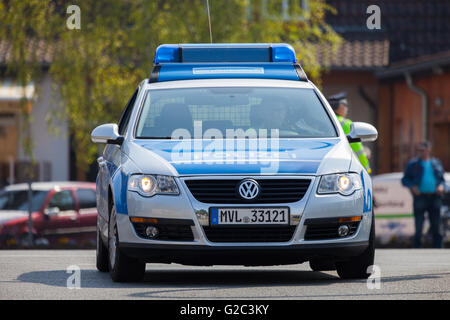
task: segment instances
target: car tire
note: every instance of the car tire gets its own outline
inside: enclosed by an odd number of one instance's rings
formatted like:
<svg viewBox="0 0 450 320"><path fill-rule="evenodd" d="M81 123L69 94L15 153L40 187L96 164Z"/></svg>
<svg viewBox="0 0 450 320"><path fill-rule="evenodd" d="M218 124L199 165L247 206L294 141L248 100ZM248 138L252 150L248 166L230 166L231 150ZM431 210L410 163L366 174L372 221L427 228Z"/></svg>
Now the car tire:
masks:
<svg viewBox="0 0 450 320"><path fill-rule="evenodd" d="M314 271L332 271L336 270L335 262L334 261L324 260L310 260L309 262L310 268Z"/></svg>
<svg viewBox="0 0 450 320"><path fill-rule="evenodd" d="M108 249L103 242L102 238L101 237L100 232L98 228L96 228L97 230L97 235L96 256L96 266L99 272L105 272L109 271L109 264Z"/></svg>
<svg viewBox="0 0 450 320"><path fill-rule="evenodd" d="M125 255L119 248L119 240L117 228L115 207L112 206L108 227L108 254L109 270L111 277L114 282L125 282L138 281L142 279L145 273L145 263L137 259Z"/></svg>
<svg viewBox="0 0 450 320"><path fill-rule="evenodd" d="M371 229L369 239L369 244L362 254L345 261L336 261L336 268L337 272L341 279L366 279L371 275L367 271L368 267L374 264L375 250L374 242L375 240L375 226L373 212L372 215Z"/></svg>

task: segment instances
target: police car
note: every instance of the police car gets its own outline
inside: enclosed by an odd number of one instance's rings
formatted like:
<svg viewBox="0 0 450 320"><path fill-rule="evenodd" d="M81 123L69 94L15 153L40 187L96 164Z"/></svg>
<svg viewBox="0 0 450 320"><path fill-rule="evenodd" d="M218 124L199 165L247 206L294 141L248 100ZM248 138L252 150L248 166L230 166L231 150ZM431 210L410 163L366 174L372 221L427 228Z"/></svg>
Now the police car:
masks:
<svg viewBox="0 0 450 320"><path fill-rule="evenodd" d="M159 46L155 54L153 71L136 89L125 108L118 124L105 124L93 129L91 136L93 142L106 144L103 155L98 158L99 172L97 179L97 268L104 272L109 271L114 282L139 280L145 274L145 263L177 263L191 265L276 265L309 262L312 270L336 270L341 278L366 278L374 259L374 232L371 179L350 148L349 141L374 141L377 137L377 130L369 124L354 122L350 134L345 135L326 99L313 83L308 80L291 46L286 44L172 44Z"/></svg>

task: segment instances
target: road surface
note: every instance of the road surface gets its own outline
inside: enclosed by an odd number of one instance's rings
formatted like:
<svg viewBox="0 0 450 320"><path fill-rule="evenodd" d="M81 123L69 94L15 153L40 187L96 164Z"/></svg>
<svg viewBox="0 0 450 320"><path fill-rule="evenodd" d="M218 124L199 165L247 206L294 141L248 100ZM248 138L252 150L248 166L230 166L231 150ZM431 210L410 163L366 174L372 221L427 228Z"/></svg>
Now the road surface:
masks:
<svg viewBox="0 0 450 320"><path fill-rule="evenodd" d="M311 272L308 263L297 265L262 267L223 266L207 267L194 267L171 264L147 264L145 279L138 283L112 283L108 273L99 273L95 267L95 250L0 250L0 299L166 299L327 299L450 299L450 249L435 250L429 249L418 250L406 249L400 250L378 249L376 253L376 261L381 273L379 289L376 288L376 282L372 281L370 290L365 280L344 281L339 279L336 272ZM77 272L66 273L69 266L71 270L79 269L79 282L75 281ZM69 281L69 288L80 284L80 289L70 289L66 286Z"/></svg>

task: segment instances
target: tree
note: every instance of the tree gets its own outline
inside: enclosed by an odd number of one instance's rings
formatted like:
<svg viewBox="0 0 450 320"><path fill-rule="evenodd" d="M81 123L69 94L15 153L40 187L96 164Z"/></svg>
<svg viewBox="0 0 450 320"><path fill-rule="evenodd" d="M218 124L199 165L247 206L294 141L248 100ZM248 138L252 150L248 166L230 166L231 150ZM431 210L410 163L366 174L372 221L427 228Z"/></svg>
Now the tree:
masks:
<svg viewBox="0 0 450 320"><path fill-rule="evenodd" d="M24 1L21 9L15 8L7 14L11 19L5 22L13 32L2 32L2 38L17 43L11 33L19 32L22 40L30 31L34 37L45 40L55 48L50 72L56 83L56 92L61 103L60 107L53 112L49 123L53 124L61 120L68 120L70 133L73 137L73 146L76 156L77 178L83 181L88 167L98 153L98 147L90 142L90 133L94 127L102 123L117 122L124 105L140 81L148 76L152 68L152 61L155 49L160 43L206 43L210 42L206 0L122 0L83 0L78 3L53 0ZM308 0L309 9L301 8L299 1L267 0L242 1L238 0L210 0L213 42L287 42L293 44L308 75L318 82L321 69L314 56L317 44L326 43L336 47L341 39L325 22L325 12L334 10L322 0ZM69 30L66 26L67 15L65 11L70 4L78 4L81 10L81 29ZM20 72L26 70L26 62L21 59L20 50L15 52ZM8 21L19 21L26 17L32 17L36 23L29 23L24 26ZM0 4L2 14L11 9L10 1L3 0ZM290 4L288 17L283 9L285 3ZM45 32L39 31L46 25Z"/></svg>
<svg viewBox="0 0 450 320"><path fill-rule="evenodd" d="M51 34L51 26L49 17L53 16L53 6L48 6L45 2L38 0L31 0L27 1L4 1L0 2L0 40L5 47L9 47L11 53L7 59L7 64L6 75L11 75L15 77L17 82L24 88L32 81L39 78L42 70L39 54L46 50L45 46L49 43L48 38ZM33 120L31 116L31 102L25 95L20 102L22 118L22 124L23 132L21 132L20 137L25 156L29 157L31 164L34 163L33 151L34 145L31 135L30 126ZM30 166L26 176L33 180L33 171Z"/></svg>

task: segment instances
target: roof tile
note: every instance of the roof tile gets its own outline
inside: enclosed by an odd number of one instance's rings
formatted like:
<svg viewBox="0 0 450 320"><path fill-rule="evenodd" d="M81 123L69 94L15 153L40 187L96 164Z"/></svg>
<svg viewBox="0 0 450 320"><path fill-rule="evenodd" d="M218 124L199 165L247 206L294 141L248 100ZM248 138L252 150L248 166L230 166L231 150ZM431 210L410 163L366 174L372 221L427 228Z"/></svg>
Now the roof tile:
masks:
<svg viewBox="0 0 450 320"><path fill-rule="evenodd" d="M344 41L335 53L331 53L331 45L317 45L316 50L316 55L320 64L332 68L361 68L374 69L386 67L389 63L389 41L385 40L383 41Z"/></svg>

